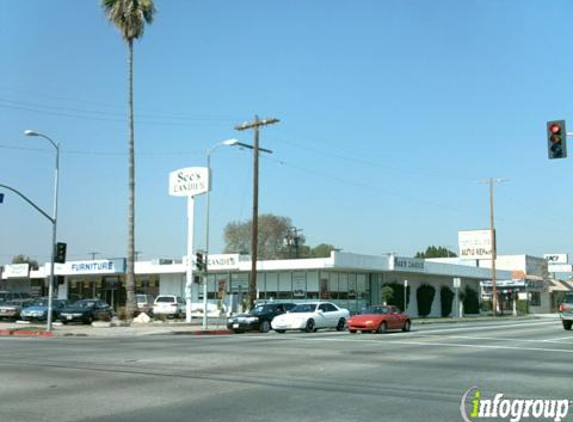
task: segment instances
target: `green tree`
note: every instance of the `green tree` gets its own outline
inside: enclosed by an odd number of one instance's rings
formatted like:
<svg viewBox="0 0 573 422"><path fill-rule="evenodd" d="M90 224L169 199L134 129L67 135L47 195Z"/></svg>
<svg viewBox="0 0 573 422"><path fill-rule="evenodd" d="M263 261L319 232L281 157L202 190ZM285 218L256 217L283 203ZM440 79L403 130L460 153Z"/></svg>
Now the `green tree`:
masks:
<svg viewBox="0 0 573 422"><path fill-rule="evenodd" d="M337 249L334 245L322 243L314 247L308 247L308 251L300 256L307 258L319 258L330 257L332 251Z"/></svg>
<svg viewBox="0 0 573 422"><path fill-rule="evenodd" d="M278 259L284 258L288 256L288 249L285 243L285 239L292 225L291 219L287 217L283 217L270 214L264 214L259 216L258 225L258 258L263 260ZM225 253L250 253L251 249L251 244L252 220L248 220L241 222L232 222L228 223L224 230ZM302 236L299 242L299 247L304 247L304 239Z"/></svg>
<svg viewBox="0 0 573 422"><path fill-rule="evenodd" d="M440 289L441 309L441 317L449 317L452 311L453 300L456 294L447 286L443 285Z"/></svg>
<svg viewBox="0 0 573 422"><path fill-rule="evenodd" d="M388 285L386 285L381 288L381 294L383 303L389 303L392 299L394 296L394 292L392 287Z"/></svg>
<svg viewBox="0 0 573 422"><path fill-rule="evenodd" d="M437 247L433 245L426 248L426 252L416 252L415 257L424 259L425 258L432 258L453 257L457 257L457 254L450 250L446 248L441 246Z"/></svg>
<svg viewBox="0 0 573 422"><path fill-rule="evenodd" d="M102 0L101 4L107 17L118 29L128 48L128 110L129 118L128 141L129 156L128 165L128 186L129 190L128 205L128 242L126 278L126 311L129 317L133 316L136 310L134 265L135 257L135 162L134 129L133 82L133 46L134 40L139 39L143 36L145 25L152 23L155 10L152 0Z"/></svg>
<svg viewBox="0 0 573 422"><path fill-rule="evenodd" d="M12 260L12 264L17 264L28 263L30 267L31 270L38 270L39 266L37 261L32 259L29 257L22 254L20 254L15 256Z"/></svg>

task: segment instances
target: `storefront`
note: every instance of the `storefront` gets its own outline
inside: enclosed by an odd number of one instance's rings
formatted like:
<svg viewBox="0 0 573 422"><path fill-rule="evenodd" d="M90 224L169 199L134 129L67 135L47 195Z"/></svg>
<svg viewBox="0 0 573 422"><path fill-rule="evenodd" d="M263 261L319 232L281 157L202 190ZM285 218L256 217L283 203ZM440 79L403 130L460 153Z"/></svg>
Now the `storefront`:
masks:
<svg viewBox="0 0 573 422"><path fill-rule="evenodd" d="M441 291L445 289L453 291L460 288L479 291L479 282L492 276L490 269L410 258L391 255L375 256L336 252L332 252L331 256L326 258L260 261L257 266L257 296L259 301L284 301L301 302L315 300L329 300L355 313L368 304L382 303L382 290L384 286L407 286L407 312L414 317L418 315L418 291L429 286L434 292L428 316L442 316ZM90 297L100 297L117 309L125 304L125 259L77 261L56 265L55 271L58 281L56 296L73 300ZM247 299L251 263L249 255L210 255L205 287L201 277L194 273L195 282L192 289L192 302L198 304L203 302L203 293L206 286L208 302L217 307L231 306L232 310L239 311ZM185 295L186 269L183 260L159 259L135 263L135 293ZM35 284L45 285L47 264L38 271L32 271L25 280L31 286ZM510 278L510 272L498 271L498 279ZM459 279L459 285L455 288L453 279Z"/></svg>

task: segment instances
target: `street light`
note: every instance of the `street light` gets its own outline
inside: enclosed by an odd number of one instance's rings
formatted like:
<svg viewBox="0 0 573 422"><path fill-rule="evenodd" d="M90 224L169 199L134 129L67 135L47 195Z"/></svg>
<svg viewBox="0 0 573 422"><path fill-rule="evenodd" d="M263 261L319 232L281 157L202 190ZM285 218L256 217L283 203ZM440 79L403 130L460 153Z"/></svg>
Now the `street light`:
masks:
<svg viewBox="0 0 573 422"><path fill-rule="evenodd" d="M207 166L209 177L209 186L206 195L206 201L205 244L205 255L206 255L204 271L203 296L203 329L207 330L207 281L208 273L209 251L209 233L210 211L210 198L211 182L210 157L212 152L221 146L232 146L242 144L236 139L230 139L223 141L206 150Z"/></svg>
<svg viewBox="0 0 573 422"><path fill-rule="evenodd" d="M52 315L53 295L53 291L55 280L54 268L56 244L57 223L58 203L59 166L59 152L60 154L59 144L56 143L50 138L44 134L31 130L25 130L23 135L41 137L49 141L56 151L55 173L54 178L54 192L53 215L50 221L52 222L52 243L50 269L50 278L48 290L47 330L49 333L52 329Z"/></svg>

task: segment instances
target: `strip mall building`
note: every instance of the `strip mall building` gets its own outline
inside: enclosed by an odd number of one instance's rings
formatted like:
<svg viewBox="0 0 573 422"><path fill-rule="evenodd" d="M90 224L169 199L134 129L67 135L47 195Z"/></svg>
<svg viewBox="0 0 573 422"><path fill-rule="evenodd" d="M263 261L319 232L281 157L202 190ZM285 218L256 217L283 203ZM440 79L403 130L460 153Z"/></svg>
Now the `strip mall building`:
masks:
<svg viewBox="0 0 573 422"><path fill-rule="evenodd" d="M379 256L364 255L342 252L332 252L329 258L259 261L257 265L257 291L259 302L271 300L301 302L312 300L328 300L355 312L367 305L380 303L382 299L382 287L387 284L407 282L410 290L407 312L413 316L418 316L417 289L424 284L432 285L436 291L431 310L430 316L441 316L440 288L447 285L454 291L454 279L460 279L461 289L468 287L480 293L480 282L491 279L492 269L465 265L389 255ZM57 297L73 300L91 297L100 297L116 308L125 304L125 259L110 260L76 261L56 265L55 272L58 280ZM239 304L246 300L251 263L249 255L211 255L209 259L207 283L207 295L209 303L218 304L231 298ZM136 293L185 295L186 266L181 261L159 259L135 263ZM27 271L27 264L5 265L0 282L0 289L29 292L38 296L46 294L47 276L50 267L48 263L36 271ZM193 284L192 300L195 304L203 301L203 285ZM511 271L498 270L495 277L499 280L511 279Z"/></svg>

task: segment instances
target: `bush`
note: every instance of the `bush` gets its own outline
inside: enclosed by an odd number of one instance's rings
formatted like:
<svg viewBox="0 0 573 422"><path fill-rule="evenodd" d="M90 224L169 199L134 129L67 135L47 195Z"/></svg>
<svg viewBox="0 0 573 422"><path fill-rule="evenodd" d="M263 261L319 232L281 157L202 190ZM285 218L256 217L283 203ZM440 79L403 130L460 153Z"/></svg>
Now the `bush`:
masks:
<svg viewBox="0 0 573 422"><path fill-rule="evenodd" d="M383 284L382 289L388 287L392 289L393 293L392 297L387 300L387 304L395 306L399 308L400 310L405 311L406 307L404 305L404 285L397 282ZM408 286L406 292L406 299L408 305L410 301L410 286Z"/></svg>
<svg viewBox="0 0 573 422"><path fill-rule="evenodd" d="M479 314L480 311L479 306L479 302L478 293L473 289L468 286L466 286L465 290L462 296L463 298L464 314Z"/></svg>
<svg viewBox="0 0 573 422"><path fill-rule="evenodd" d="M424 317L428 316L431 312L432 304L434 299L435 293L435 288L428 284L422 284L417 290L417 294L418 312L419 316Z"/></svg>
<svg viewBox="0 0 573 422"><path fill-rule="evenodd" d="M455 295L453 291L449 287L444 285L440 288L441 310L441 317L447 317L451 315L452 311L453 300Z"/></svg>

